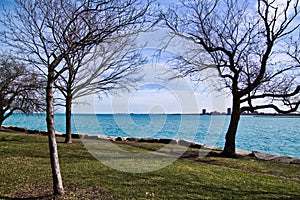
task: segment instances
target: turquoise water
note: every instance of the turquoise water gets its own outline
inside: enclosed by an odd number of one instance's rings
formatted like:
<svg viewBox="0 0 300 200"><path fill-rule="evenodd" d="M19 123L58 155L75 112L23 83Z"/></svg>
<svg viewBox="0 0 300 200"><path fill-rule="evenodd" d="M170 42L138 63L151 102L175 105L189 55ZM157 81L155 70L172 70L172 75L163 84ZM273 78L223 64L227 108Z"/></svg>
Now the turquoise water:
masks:
<svg viewBox="0 0 300 200"><path fill-rule="evenodd" d="M183 139L203 143L207 145L214 146L223 147L225 140L225 135L229 122L229 116L176 115L124 115L118 114L114 115L104 114L97 115L87 114L75 114L73 117L73 125L72 129L73 133L100 134L110 136L139 137L166 138ZM236 145L238 149L242 149L250 151L257 150L262 152L296 157L300 158L300 118L286 117L272 117L262 116L258 117L252 116L242 116L240 122L236 140ZM20 114L15 114L5 121L3 125L8 125L24 127L29 129L46 130L45 115L43 114L26 115ZM65 132L65 119L63 114L55 114L56 131Z"/></svg>

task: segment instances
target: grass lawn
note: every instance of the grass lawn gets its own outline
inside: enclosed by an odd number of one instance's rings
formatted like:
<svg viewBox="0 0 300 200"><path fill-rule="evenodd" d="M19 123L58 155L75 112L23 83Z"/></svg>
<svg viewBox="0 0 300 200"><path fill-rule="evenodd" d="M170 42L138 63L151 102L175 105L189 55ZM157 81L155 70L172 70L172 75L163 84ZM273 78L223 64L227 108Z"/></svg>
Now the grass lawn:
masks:
<svg viewBox="0 0 300 200"><path fill-rule="evenodd" d="M248 157L237 159L231 159L216 157L197 158L193 157L178 159L172 164L157 171L146 173L129 173L118 171L104 165L90 154L80 140L74 140L74 143L69 145L63 144L63 138L57 138L61 169L66 195L55 199L300 199L300 165L287 164L254 160ZM22 198L27 199L52 199L52 181L47 137L41 136L0 132L0 199ZM136 143L130 142L126 144L118 143L119 147L132 152L142 152L161 148L160 144ZM188 150L192 152L197 151L193 149ZM129 163L131 158L127 158Z"/></svg>

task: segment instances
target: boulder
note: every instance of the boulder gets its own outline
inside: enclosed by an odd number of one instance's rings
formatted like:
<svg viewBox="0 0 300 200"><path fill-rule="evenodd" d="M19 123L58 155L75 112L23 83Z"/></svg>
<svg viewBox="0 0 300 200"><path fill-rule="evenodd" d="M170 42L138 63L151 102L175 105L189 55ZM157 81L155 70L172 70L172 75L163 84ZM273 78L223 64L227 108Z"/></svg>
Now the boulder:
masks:
<svg viewBox="0 0 300 200"><path fill-rule="evenodd" d="M223 149L219 147L213 146L208 146L204 145L203 144L202 149L212 150L217 151L222 151Z"/></svg>
<svg viewBox="0 0 300 200"><path fill-rule="evenodd" d="M296 158L292 160L291 159L290 164L300 164L300 159Z"/></svg>
<svg viewBox="0 0 300 200"><path fill-rule="evenodd" d="M112 141L116 141L116 137L112 136L107 136L108 140L114 142Z"/></svg>
<svg viewBox="0 0 300 200"><path fill-rule="evenodd" d="M159 141L159 139L151 138L142 138L137 141L139 142L153 143L158 143Z"/></svg>
<svg viewBox="0 0 300 200"><path fill-rule="evenodd" d="M60 137L64 136L65 138L65 134L61 132L56 131L55 134L56 136Z"/></svg>
<svg viewBox="0 0 300 200"><path fill-rule="evenodd" d="M185 140L178 140L178 145L185 146L186 147L190 147L192 144L193 143Z"/></svg>
<svg viewBox="0 0 300 200"><path fill-rule="evenodd" d="M286 156L275 155L267 154L256 151L252 151L252 156L253 156L258 159L261 160L267 161L271 161L287 163L291 163L295 158L290 157Z"/></svg>
<svg viewBox="0 0 300 200"><path fill-rule="evenodd" d="M140 140L140 138L126 138L126 141L133 142L139 142Z"/></svg>
<svg viewBox="0 0 300 200"><path fill-rule="evenodd" d="M158 143L167 144L178 144L177 140L171 139L160 139L159 138Z"/></svg>
<svg viewBox="0 0 300 200"><path fill-rule="evenodd" d="M190 148L194 148L199 149L203 148L204 144L196 143L192 142L194 143L191 143Z"/></svg>
<svg viewBox="0 0 300 200"><path fill-rule="evenodd" d="M48 135L48 132L46 131L40 131L40 134L44 135Z"/></svg>
<svg viewBox="0 0 300 200"><path fill-rule="evenodd" d="M40 130L28 130L27 133L30 134L41 134Z"/></svg>
<svg viewBox="0 0 300 200"><path fill-rule="evenodd" d="M122 137L118 137L114 140L117 141L122 141L122 142L126 141L126 138Z"/></svg>
<svg viewBox="0 0 300 200"><path fill-rule="evenodd" d="M85 135L81 138L83 139L96 140L98 139L98 135Z"/></svg>
<svg viewBox="0 0 300 200"><path fill-rule="evenodd" d="M79 139L80 137L80 135L78 134L72 134L72 138Z"/></svg>
<svg viewBox="0 0 300 200"><path fill-rule="evenodd" d="M249 156L250 155L251 157L252 153L252 152L240 149L236 149L236 154L243 156Z"/></svg>
<svg viewBox="0 0 300 200"><path fill-rule="evenodd" d="M9 129L19 132L21 132L28 133L28 129L20 127L16 127L12 126L10 127L9 128Z"/></svg>

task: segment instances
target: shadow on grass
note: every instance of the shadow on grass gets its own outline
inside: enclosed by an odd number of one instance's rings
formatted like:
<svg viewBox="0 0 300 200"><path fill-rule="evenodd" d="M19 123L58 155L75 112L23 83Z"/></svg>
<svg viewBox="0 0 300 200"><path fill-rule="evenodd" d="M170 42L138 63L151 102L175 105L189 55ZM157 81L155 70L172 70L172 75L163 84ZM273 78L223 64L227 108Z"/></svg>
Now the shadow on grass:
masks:
<svg viewBox="0 0 300 200"><path fill-rule="evenodd" d="M19 142L23 141L23 137L17 137L11 138L4 136L6 137L2 136L4 137L0 137L0 142Z"/></svg>
<svg viewBox="0 0 300 200"><path fill-rule="evenodd" d="M234 189L226 188L211 186L202 186L198 188L201 191L209 191L213 194L215 195L214 199L262 199L267 200L282 199L299 200L300 198L300 193L299 195L295 194L291 194L279 192L280 190L278 187L278 191L271 192L269 191L259 191L259 187L257 191L253 190L247 190L246 188L242 188L238 190Z"/></svg>
<svg viewBox="0 0 300 200"><path fill-rule="evenodd" d="M69 185L65 187L65 194L63 195L59 195L57 196L52 194L50 188L44 187L36 187L35 189L28 191L20 191L16 193L11 197L7 196L0 196L0 199L11 200L15 199L26 200L55 200L72 199L79 200L84 199L88 199L109 200L116 200L117 198L115 197L110 193L100 188L91 187L87 187L78 185Z"/></svg>
<svg viewBox="0 0 300 200"><path fill-rule="evenodd" d="M16 199L25 200L38 200L36 199L43 200L48 200L56 198L52 195L40 195L42 196L38 196L24 197L15 197L11 198L13 197L0 196L0 199L7 200L18 200Z"/></svg>

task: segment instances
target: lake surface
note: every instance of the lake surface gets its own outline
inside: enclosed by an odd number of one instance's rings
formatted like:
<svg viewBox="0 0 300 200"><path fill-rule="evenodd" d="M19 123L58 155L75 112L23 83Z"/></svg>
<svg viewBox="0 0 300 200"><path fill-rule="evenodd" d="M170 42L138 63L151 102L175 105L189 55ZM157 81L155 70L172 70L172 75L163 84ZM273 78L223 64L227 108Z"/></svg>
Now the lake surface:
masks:
<svg viewBox="0 0 300 200"><path fill-rule="evenodd" d="M118 114L110 115L112 114L73 114L72 133L97 134L112 136L137 137L166 138L183 139L203 143L210 146L214 146L223 147L225 142L225 135L229 122L229 116L214 116L192 115L150 115L138 114L134 115ZM262 152L296 157L300 158L300 118L294 117L280 117L258 116L242 116L240 122L236 140L236 145L238 149L242 149L250 151L257 150ZM3 125L8 125L24 127L29 129L42 130L46 130L45 115L43 114L26 115L22 114L15 114L5 121ZM56 131L65 132L65 114L55 114Z"/></svg>

